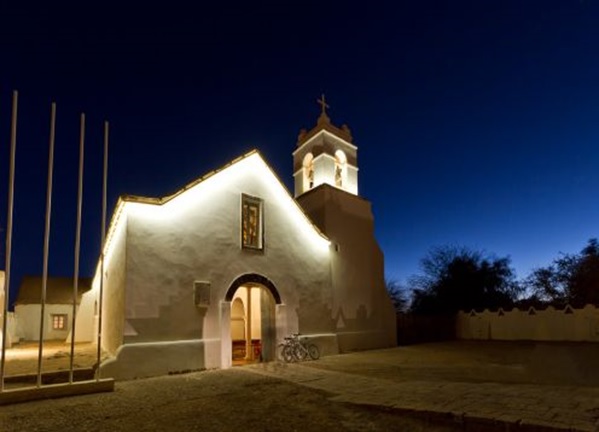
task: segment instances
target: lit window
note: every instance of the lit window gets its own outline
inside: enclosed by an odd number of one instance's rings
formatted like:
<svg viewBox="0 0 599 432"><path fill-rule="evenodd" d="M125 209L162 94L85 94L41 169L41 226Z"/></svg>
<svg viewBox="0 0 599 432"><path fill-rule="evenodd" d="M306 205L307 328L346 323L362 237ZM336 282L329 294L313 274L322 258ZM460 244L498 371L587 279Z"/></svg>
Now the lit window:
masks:
<svg viewBox="0 0 599 432"><path fill-rule="evenodd" d="M262 218L262 199L257 198L246 195L242 195L242 247L246 248L259 249L263 249L262 230L263 223Z"/></svg>
<svg viewBox="0 0 599 432"><path fill-rule="evenodd" d="M67 316L66 314L55 314L53 315L52 316L52 329L55 330L66 330Z"/></svg>

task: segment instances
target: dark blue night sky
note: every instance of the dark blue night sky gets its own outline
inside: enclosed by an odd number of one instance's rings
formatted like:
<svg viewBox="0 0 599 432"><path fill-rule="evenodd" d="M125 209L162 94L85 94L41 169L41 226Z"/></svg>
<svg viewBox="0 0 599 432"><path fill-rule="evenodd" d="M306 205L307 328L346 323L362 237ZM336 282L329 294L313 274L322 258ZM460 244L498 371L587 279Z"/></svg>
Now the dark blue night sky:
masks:
<svg viewBox="0 0 599 432"><path fill-rule="evenodd" d="M590 0L490 1L399 1L387 6L361 2L249 2L186 6L163 2L160 7L80 3L68 10L48 2L42 7L1 4L0 14L0 226L6 225L6 191L11 89L20 90L13 270L13 289L23 274L41 274L50 101L58 102L58 117L52 223L50 274L72 275L76 202L79 112L85 111L88 119L83 237L82 274L91 275L99 251L102 121L111 121L109 203L111 209L120 193L155 196L169 194L188 182L254 148L258 148L291 190L292 156L299 128L311 128L320 112L314 100L324 91L331 106L329 114L335 124L348 123L359 148L359 193L373 203L377 237L385 254L387 276L401 281L418 271L418 262L433 245L458 244L509 257L521 278L534 266L545 265L560 252L576 252L599 233L599 2Z"/></svg>

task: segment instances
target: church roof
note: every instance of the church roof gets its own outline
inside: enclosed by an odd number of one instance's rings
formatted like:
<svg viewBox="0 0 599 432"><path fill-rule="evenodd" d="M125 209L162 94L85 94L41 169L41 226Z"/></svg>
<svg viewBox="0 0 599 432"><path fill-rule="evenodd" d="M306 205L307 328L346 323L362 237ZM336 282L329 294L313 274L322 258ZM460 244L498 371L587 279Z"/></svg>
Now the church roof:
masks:
<svg viewBox="0 0 599 432"><path fill-rule="evenodd" d="M221 172L241 161L256 154L263 160L258 151L255 149L239 157L238 157L220 168L211 171L184 186L172 194L162 197L149 197L126 194L121 195L120 199L126 202L133 202L160 205L165 204L188 190ZM277 176L277 180L281 181ZM276 175L273 170L273 175Z"/></svg>
<svg viewBox="0 0 599 432"><path fill-rule="evenodd" d="M120 217L127 203L137 203L161 206L171 201L182 194L200 184L240 163L253 157L257 157L264 165L276 180L279 187L283 190L285 195L296 209L300 213L316 234L326 241L329 241L328 237L320 230L306 214L303 209L291 195L281 180L260 154L258 150L255 149L235 159L218 169L209 172L203 176L189 183L170 195L162 197L149 197L125 194L120 196L110 222L105 243L104 253L107 254L113 236L119 223Z"/></svg>
<svg viewBox="0 0 599 432"><path fill-rule="evenodd" d="M73 277L48 277L46 288L46 304L71 304L73 297ZM36 304L41 304L41 297L43 278L40 276L24 276L21 281L15 305ZM79 303L82 294L91 289L91 278L80 278L78 285L78 294L77 303Z"/></svg>

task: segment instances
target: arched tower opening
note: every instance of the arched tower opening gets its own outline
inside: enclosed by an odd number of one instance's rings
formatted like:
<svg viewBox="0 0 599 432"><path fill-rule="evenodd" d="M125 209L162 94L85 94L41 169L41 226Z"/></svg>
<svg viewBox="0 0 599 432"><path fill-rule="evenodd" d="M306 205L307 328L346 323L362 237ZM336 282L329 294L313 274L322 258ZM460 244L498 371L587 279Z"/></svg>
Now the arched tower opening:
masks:
<svg viewBox="0 0 599 432"><path fill-rule="evenodd" d="M303 176L304 184L304 188L306 191L312 189L314 186L314 159L313 154L309 152L304 157L303 164L303 170L304 178Z"/></svg>
<svg viewBox="0 0 599 432"><path fill-rule="evenodd" d="M347 181L347 158L345 154L342 150L336 150L335 155L335 172L334 174L335 186L339 188L344 189L346 185Z"/></svg>

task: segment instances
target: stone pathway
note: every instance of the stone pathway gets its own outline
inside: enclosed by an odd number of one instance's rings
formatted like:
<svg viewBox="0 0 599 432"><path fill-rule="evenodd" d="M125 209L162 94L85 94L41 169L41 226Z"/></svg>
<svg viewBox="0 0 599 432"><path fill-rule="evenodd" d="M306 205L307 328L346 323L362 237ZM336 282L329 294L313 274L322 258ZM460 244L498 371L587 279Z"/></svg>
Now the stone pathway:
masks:
<svg viewBox="0 0 599 432"><path fill-rule="evenodd" d="M408 381L398 382L390 379L376 378L322 369L299 364L268 363L246 366L246 370L331 393L334 400L365 405L376 405L425 416L431 420L454 421L472 425L465 430L553 430L599 432L599 388L588 388L524 384L479 383L431 381Z"/></svg>

